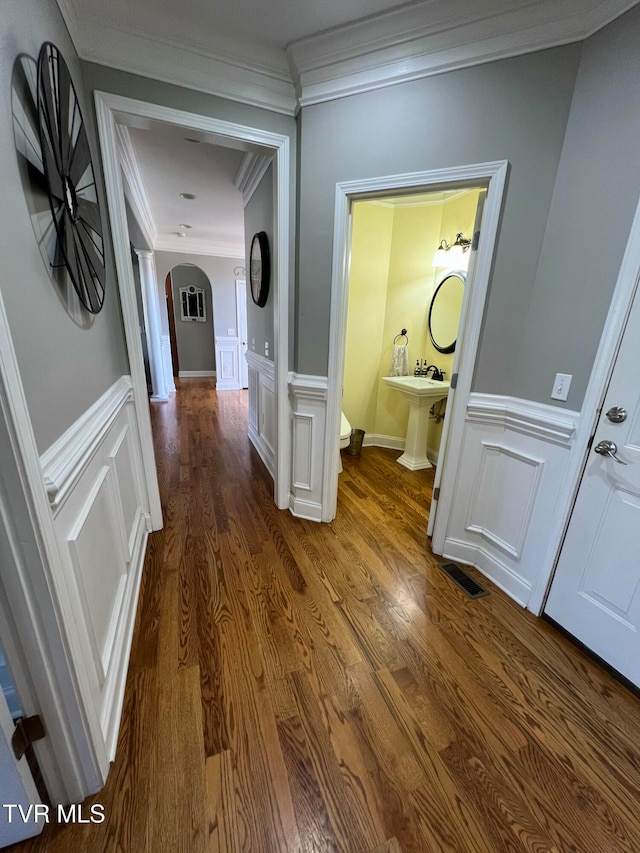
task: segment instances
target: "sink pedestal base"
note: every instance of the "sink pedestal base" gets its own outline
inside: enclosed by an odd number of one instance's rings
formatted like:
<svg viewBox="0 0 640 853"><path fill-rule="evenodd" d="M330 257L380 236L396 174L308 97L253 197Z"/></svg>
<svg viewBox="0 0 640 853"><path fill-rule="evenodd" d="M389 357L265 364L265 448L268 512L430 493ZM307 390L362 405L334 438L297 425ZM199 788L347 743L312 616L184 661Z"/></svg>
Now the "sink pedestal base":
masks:
<svg viewBox="0 0 640 853"><path fill-rule="evenodd" d="M401 377L381 377L385 383L401 393L410 406L405 452L398 458L397 462L410 470L419 470L433 467L426 455L429 410L435 402L447 397L450 385L450 381L438 381L420 376L403 376Z"/></svg>
<svg viewBox="0 0 640 853"><path fill-rule="evenodd" d="M426 469L433 467L426 455L429 410L433 402L433 398L417 397L411 399L410 395L405 395L410 405L410 412L404 453L398 458L397 462L412 471Z"/></svg>

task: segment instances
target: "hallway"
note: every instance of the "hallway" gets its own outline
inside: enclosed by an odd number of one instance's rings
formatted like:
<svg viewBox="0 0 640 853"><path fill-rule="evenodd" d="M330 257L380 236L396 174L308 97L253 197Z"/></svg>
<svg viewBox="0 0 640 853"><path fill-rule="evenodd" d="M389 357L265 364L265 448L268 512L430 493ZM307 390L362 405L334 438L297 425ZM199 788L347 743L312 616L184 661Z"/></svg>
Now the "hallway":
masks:
<svg viewBox="0 0 640 853"><path fill-rule="evenodd" d="M246 436L246 392L214 393L212 380L183 380L169 403L151 408L166 528L150 537L138 608L117 756L105 790L89 801L105 805L106 821L101 825L47 826L41 837L12 849L18 851L156 853L212 851L382 853L542 851L637 851L640 846L640 702L566 640L492 586L490 596L471 602L439 570L424 533L433 472L397 472L396 452L365 447L361 457L344 457L337 519L329 526L304 521L274 507L271 481Z"/></svg>

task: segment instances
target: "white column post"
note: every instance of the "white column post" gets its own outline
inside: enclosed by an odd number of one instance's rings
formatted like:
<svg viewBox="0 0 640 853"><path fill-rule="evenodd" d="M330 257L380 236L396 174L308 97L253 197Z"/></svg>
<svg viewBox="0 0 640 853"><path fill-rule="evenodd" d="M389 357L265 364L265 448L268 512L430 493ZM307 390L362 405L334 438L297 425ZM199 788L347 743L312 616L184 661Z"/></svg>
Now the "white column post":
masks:
<svg viewBox="0 0 640 853"><path fill-rule="evenodd" d="M167 385L164 372L161 341L161 330L157 288L157 280L154 255L152 251L135 249L139 262L143 309L144 309L147 344L152 384L152 392L151 401L158 402L168 402Z"/></svg>

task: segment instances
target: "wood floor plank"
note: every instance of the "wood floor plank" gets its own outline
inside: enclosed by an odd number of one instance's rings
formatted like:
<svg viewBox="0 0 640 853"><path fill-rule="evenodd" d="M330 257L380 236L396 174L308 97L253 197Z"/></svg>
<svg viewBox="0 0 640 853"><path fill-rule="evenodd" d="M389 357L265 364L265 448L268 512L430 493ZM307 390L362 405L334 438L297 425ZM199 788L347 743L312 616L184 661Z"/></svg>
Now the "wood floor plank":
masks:
<svg viewBox="0 0 640 853"><path fill-rule="evenodd" d="M249 853L507 853L637 853L640 848L640 701L550 625L530 615L492 585L490 596L471 602L442 574L425 533L434 471L409 472L397 465L398 452L366 446L359 457L344 456L336 520L322 526L275 508L272 480L247 438L247 392L216 392L214 379L181 380L169 403L151 406L165 528L151 535L144 567L116 760L104 790L85 802L105 805L104 824L48 825L41 836L12 849L11 853L186 853L225 851Z"/></svg>
<svg viewBox="0 0 640 853"><path fill-rule="evenodd" d="M239 827L235 789L236 782L231 751L227 750L207 758L205 771L207 796L206 804L208 843L207 847L208 853L241 853L243 846L241 827Z"/></svg>

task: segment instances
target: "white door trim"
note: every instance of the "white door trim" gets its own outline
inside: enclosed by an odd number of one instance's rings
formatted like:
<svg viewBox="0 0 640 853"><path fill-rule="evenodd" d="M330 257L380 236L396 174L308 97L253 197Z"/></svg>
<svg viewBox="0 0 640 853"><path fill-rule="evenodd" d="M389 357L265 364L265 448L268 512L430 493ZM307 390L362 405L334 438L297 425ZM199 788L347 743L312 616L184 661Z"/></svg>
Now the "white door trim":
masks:
<svg viewBox="0 0 640 853"><path fill-rule="evenodd" d="M287 508L289 504L290 464L287 379L288 375L289 297L289 175L290 142L287 136L214 118L102 92L95 92L96 111L110 221L128 354L134 393L134 400L143 452L146 479L154 530L162 527L162 520L147 398L146 383L139 333L134 281L131 266L123 187L117 149L116 120L125 124L133 118L145 118L218 135L223 139L237 139L266 147L273 151L276 176L275 220L274 307L274 360L276 368L277 458L274 480L274 496L278 508Z"/></svg>
<svg viewBox="0 0 640 853"><path fill-rule="evenodd" d="M464 347L461 354L458 383L452 408L449 444L442 480L442 492L433 537L433 545L435 552L444 545L446 523L451 506L464 430L465 417L477 351L483 314L508 168L508 160L345 182L336 184L328 375L329 379L323 496L323 522L332 520L336 513L341 395L344 364L348 294L348 262L350 247L351 202L359 198L373 197L398 190L419 190L455 183L469 185L489 185L481 226L482 232L464 334Z"/></svg>
<svg viewBox="0 0 640 853"><path fill-rule="evenodd" d="M248 346L248 340L242 341L244 330L244 337L248 338L247 322L246 299L246 279L235 279L236 299L236 330L238 342L239 379L241 388L245 389L248 388L248 364L245 356ZM243 317L240 308L241 300L240 293L244 290L244 300L245 308Z"/></svg>
<svg viewBox="0 0 640 853"><path fill-rule="evenodd" d="M543 610L559 557L562 543L582 477L586 458L589 452L589 440L595 431L602 406L638 283L640 279L640 200L635 213L607 317L588 384L575 437L568 461L565 475L558 496L553 526L550 528L546 555L543 565L550 565L549 571L541 576L533 589L528 607L538 616Z"/></svg>

